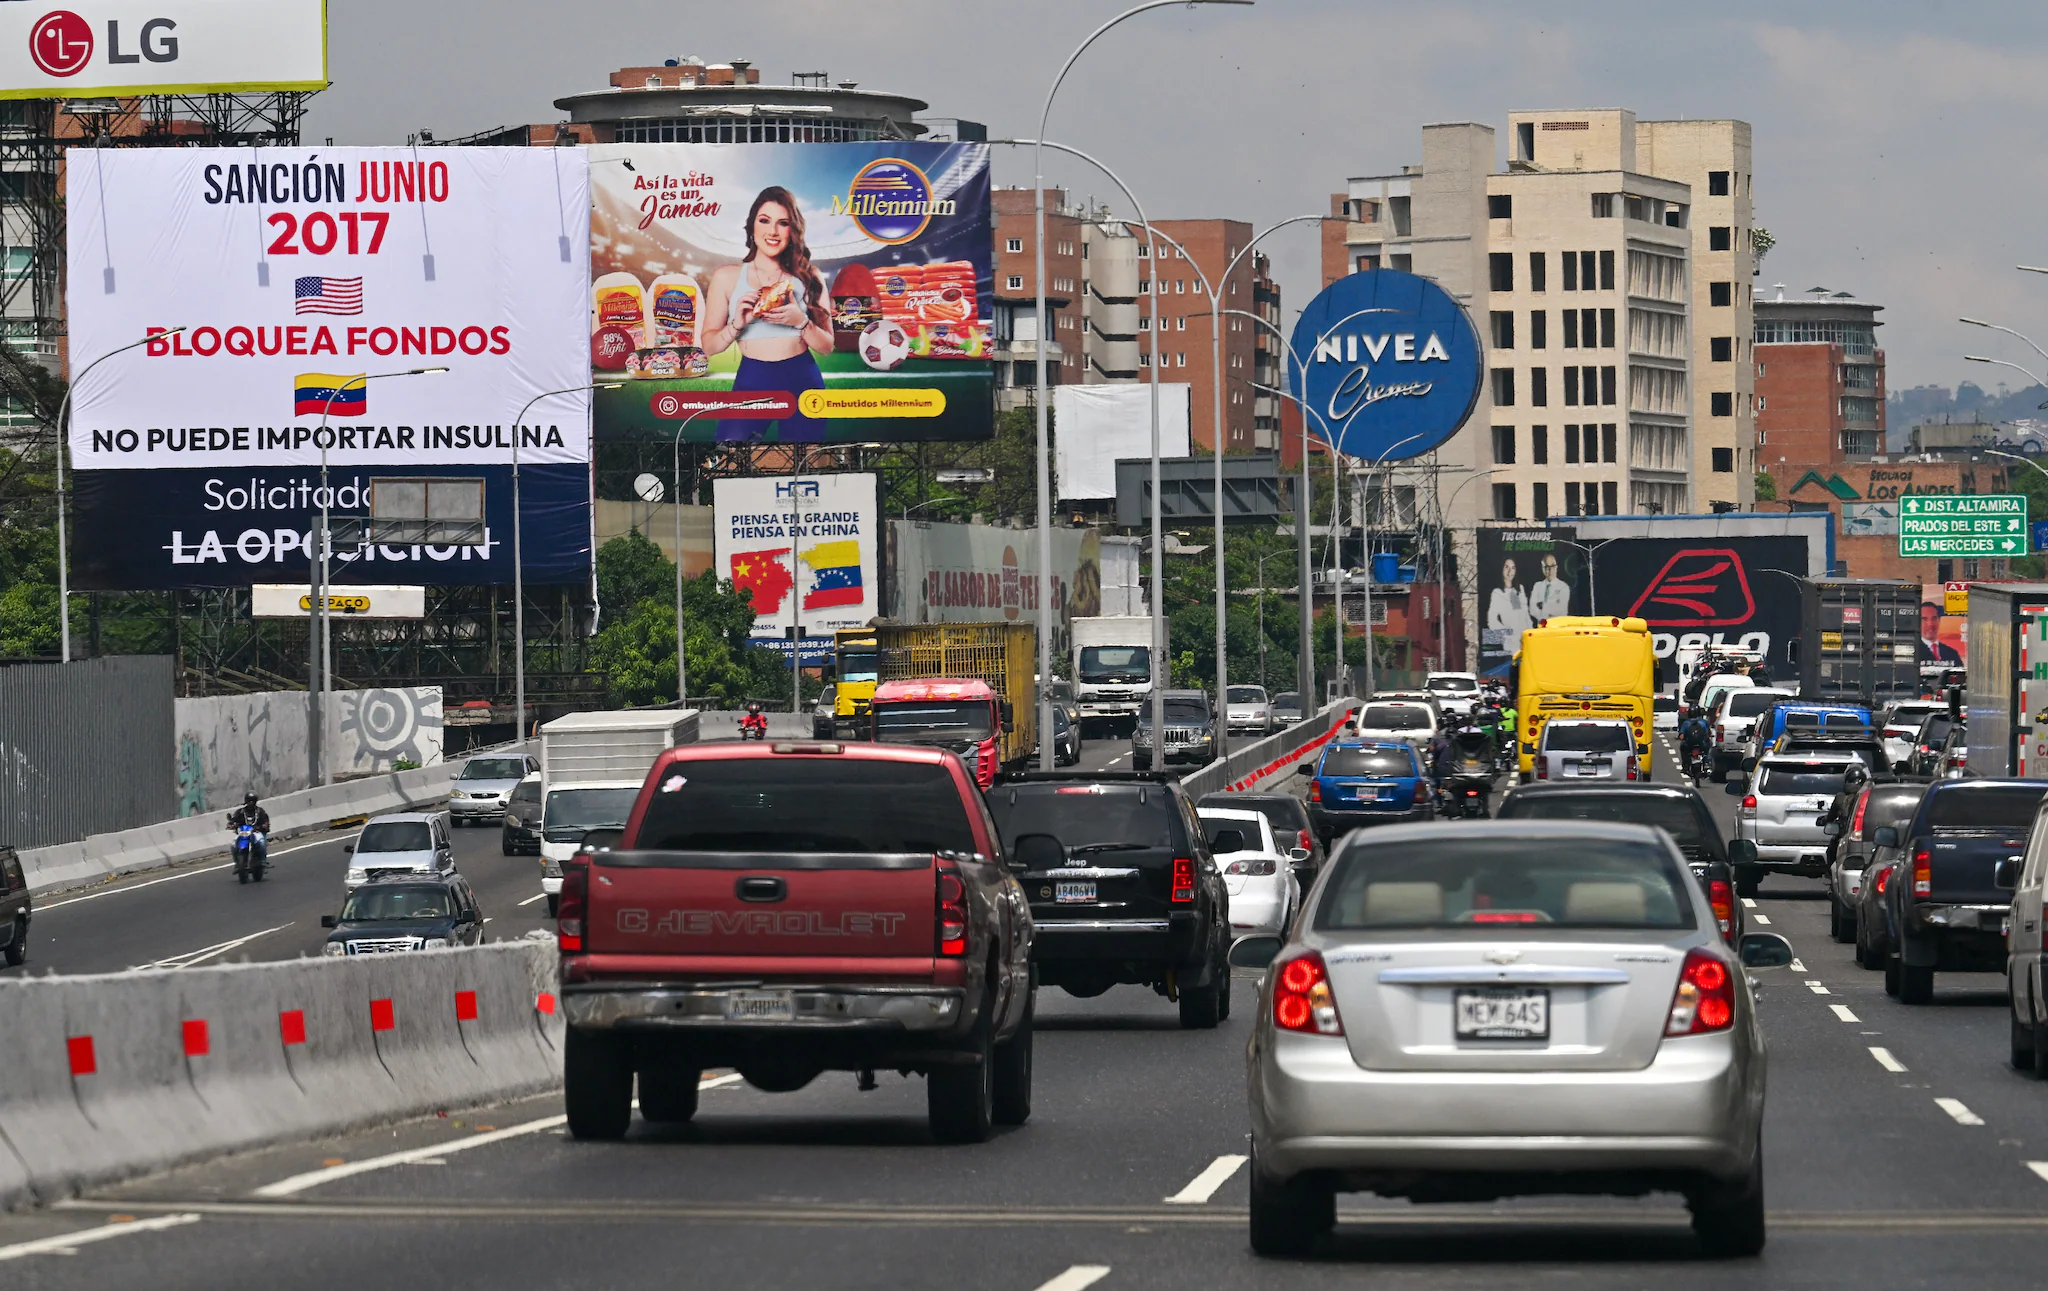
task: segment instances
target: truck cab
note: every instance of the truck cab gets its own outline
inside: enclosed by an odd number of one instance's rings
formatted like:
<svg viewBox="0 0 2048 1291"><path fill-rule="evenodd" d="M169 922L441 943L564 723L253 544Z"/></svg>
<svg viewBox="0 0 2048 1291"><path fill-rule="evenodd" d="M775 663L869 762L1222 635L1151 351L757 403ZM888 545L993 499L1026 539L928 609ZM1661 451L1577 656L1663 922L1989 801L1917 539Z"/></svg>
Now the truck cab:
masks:
<svg viewBox="0 0 2048 1291"><path fill-rule="evenodd" d="M871 628L841 630L835 633L835 687L831 717L834 735L851 738L865 730L868 723L868 710L879 678L880 648L875 631Z"/></svg>
<svg viewBox="0 0 2048 1291"><path fill-rule="evenodd" d="M1002 701L987 683L977 679L923 678L879 683L873 693L869 715L872 740L881 743L931 745L958 753L979 788L987 791L1006 758L1003 736L1013 730L1013 715L1007 702Z"/></svg>
<svg viewBox="0 0 2048 1291"><path fill-rule="evenodd" d="M1151 619L1140 616L1077 617L1071 626L1076 700L1084 723L1135 722L1152 688Z"/></svg>

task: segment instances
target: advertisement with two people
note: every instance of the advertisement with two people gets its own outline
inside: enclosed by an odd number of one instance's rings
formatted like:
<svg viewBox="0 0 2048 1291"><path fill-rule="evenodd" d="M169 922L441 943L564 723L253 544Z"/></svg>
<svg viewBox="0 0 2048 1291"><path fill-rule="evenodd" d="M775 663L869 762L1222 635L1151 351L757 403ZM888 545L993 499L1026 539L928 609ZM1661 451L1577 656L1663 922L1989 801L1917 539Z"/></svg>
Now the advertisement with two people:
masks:
<svg viewBox="0 0 2048 1291"><path fill-rule="evenodd" d="M1582 559L1572 543L1576 531L1566 528L1487 528L1478 531L1478 556L1482 582L1480 602L1481 634L1479 667L1482 674L1504 676L1520 644L1521 634L1553 617L1586 612L1587 595L1582 586Z"/></svg>

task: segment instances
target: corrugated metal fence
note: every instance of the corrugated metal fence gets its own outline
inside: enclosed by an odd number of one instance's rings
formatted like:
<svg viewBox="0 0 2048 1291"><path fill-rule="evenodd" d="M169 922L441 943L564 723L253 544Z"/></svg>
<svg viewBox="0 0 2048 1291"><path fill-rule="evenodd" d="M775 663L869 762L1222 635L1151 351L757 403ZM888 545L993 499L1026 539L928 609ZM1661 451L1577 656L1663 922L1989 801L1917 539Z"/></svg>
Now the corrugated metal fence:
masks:
<svg viewBox="0 0 2048 1291"><path fill-rule="evenodd" d="M172 660L167 656L122 656L70 663L0 666L0 843L26 849L175 818L177 797L170 753L176 748Z"/></svg>

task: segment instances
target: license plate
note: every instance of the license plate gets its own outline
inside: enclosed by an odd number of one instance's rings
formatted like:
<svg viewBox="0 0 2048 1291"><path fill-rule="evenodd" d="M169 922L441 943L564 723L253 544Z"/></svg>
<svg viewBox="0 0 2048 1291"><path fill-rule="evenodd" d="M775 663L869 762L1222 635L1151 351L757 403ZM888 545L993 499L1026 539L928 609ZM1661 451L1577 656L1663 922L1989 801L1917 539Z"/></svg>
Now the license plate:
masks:
<svg viewBox="0 0 2048 1291"><path fill-rule="evenodd" d="M1574 774L1584 777L1593 777L1603 775L1607 769L1605 763L1581 762L1574 767Z"/></svg>
<svg viewBox="0 0 2048 1291"><path fill-rule="evenodd" d="M1093 881L1067 881L1056 884L1056 904L1067 904L1092 903L1097 900L1097 884Z"/></svg>
<svg viewBox="0 0 2048 1291"><path fill-rule="evenodd" d="M726 1018L733 1021L791 1021L794 1017L793 994L783 991L736 992L726 998Z"/></svg>
<svg viewBox="0 0 2048 1291"><path fill-rule="evenodd" d="M1455 1033L1458 1039L1548 1039L1549 991L1544 989L1481 989L1457 991L1455 995Z"/></svg>

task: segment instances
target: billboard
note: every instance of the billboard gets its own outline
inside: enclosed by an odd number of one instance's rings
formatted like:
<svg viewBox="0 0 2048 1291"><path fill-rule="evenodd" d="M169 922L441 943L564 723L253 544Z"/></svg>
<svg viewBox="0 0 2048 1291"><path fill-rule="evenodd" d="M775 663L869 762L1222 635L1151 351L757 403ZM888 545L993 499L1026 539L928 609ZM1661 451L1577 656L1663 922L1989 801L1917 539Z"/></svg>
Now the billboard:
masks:
<svg viewBox="0 0 2048 1291"><path fill-rule="evenodd" d="M1641 617L1648 622L1658 659L1670 659L1682 648L1721 646L1758 651L1779 668L1789 662L1785 646L1800 634L1801 591L1796 580L1818 570L1809 562L1808 540L1803 536L1711 536L1692 538L1614 538L1597 543L1594 576L1599 613Z"/></svg>
<svg viewBox="0 0 2048 1291"><path fill-rule="evenodd" d="M327 87L325 0L86 0L66 8L24 3L0 5L0 98L53 98L178 93L216 93L323 89Z"/></svg>
<svg viewBox="0 0 2048 1291"><path fill-rule="evenodd" d="M1923 583L1919 613L1919 638L1916 654L1919 663L1965 666L1968 658L1968 582Z"/></svg>
<svg viewBox="0 0 2048 1291"><path fill-rule="evenodd" d="M1117 495L1117 460L1151 456L1151 383L1059 386L1053 388L1054 467L1057 497L1063 501L1114 499ZM1158 387L1161 458L1187 458L1190 453L1191 385L1183 382L1161 382Z"/></svg>
<svg viewBox="0 0 2048 1291"><path fill-rule="evenodd" d="M824 663L831 659L831 634L837 630L864 626L879 613L880 531L876 475L848 473L798 477L721 478L714 481L713 518L714 568L718 576L751 593L757 617L752 630L753 644L788 653L790 629L802 627L804 663Z"/></svg>
<svg viewBox="0 0 2048 1291"><path fill-rule="evenodd" d="M1331 283L1306 306L1292 331L1288 386L1308 412L1311 432L1333 442L1340 453L1370 461L1401 461L1424 455L1450 438L1463 426L1479 398L1482 363L1479 335L1464 308L1433 280L1396 269L1356 272Z"/></svg>
<svg viewBox="0 0 2048 1291"><path fill-rule="evenodd" d="M1504 677L1519 646L1522 633L1555 616L1589 613L1582 553L1569 543L1577 536L1573 528L1512 527L1480 527L1477 537L1480 630L1478 670L1484 675Z"/></svg>
<svg viewBox="0 0 2048 1291"><path fill-rule="evenodd" d="M942 623L1037 622L1039 584L1038 531L973 524L892 521L893 576L887 612L890 617L909 624ZM1052 531L1053 561L1051 596L1057 609L1053 653L1066 655L1072 618L1133 612L1120 584L1112 605L1105 609L1104 544L1098 530L1060 527ZM1126 543L1123 551L1112 548L1112 559L1135 549Z"/></svg>
<svg viewBox="0 0 2048 1291"><path fill-rule="evenodd" d="M590 295L586 301L589 372L625 383L596 397L596 428L601 439L751 443L985 439L993 436L993 256L988 148L986 144L879 142L708 145L628 144L591 147Z"/></svg>

